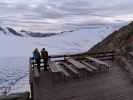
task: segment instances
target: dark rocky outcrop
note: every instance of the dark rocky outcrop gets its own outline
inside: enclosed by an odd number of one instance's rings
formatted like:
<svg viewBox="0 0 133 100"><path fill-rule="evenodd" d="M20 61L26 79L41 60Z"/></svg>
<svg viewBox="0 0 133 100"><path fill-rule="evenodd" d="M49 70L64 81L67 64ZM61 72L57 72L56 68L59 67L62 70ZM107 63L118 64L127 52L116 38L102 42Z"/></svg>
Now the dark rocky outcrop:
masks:
<svg viewBox="0 0 133 100"><path fill-rule="evenodd" d="M47 37L58 35L58 33L43 33L35 32L31 32L29 33L25 33L28 35L32 37L42 38Z"/></svg>
<svg viewBox="0 0 133 100"><path fill-rule="evenodd" d="M27 36L37 38L42 38L49 37L57 35L64 34L69 32L73 32L74 30L67 31L57 32L53 33L55 32L51 33L53 32L45 33L41 32L43 33L40 32L34 32L30 31L20 30L19 32L14 29L10 27L6 27L6 29L10 32L7 33L5 30L5 28L4 30L1 26L0 28L0 32L1 30L3 34L7 34L8 36L8 33L11 34L16 35L14 36L25 37Z"/></svg>
<svg viewBox="0 0 133 100"><path fill-rule="evenodd" d="M7 27L8 31L10 32L14 35L21 37L23 37L23 35L17 32L13 29L9 27Z"/></svg>
<svg viewBox="0 0 133 100"><path fill-rule="evenodd" d="M74 30L67 31L63 31L58 33L43 33L37 32L33 32L22 30L19 32L23 32L29 36L32 37L42 38L47 37L53 36L66 33L69 32L73 32Z"/></svg>
<svg viewBox="0 0 133 100"><path fill-rule="evenodd" d="M41 38L53 36L58 35L58 33L44 33L36 32L32 32L23 30L19 31L22 32L26 34L31 37L37 38Z"/></svg>

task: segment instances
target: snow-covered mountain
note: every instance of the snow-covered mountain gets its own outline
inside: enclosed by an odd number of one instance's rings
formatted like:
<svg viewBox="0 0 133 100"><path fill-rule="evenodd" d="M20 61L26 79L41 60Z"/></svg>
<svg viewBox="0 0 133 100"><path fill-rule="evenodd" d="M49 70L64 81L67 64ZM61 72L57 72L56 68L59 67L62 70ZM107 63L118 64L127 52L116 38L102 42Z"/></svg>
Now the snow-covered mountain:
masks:
<svg viewBox="0 0 133 100"><path fill-rule="evenodd" d="M47 37L60 34L63 32L59 33L43 33L37 32L33 32L22 30L18 32L14 29L9 27L3 28L4 27L0 27L0 31L4 34L8 35L12 35L20 37L28 37L41 38Z"/></svg>
<svg viewBox="0 0 133 100"><path fill-rule="evenodd" d="M23 30L19 31L19 32L11 28L7 27L6 28L0 27L0 47L1 45L0 52L0 93L3 93L5 90L9 93L25 91L29 91L28 78L28 61L30 56L32 56L32 52L35 47L36 49L36 47L40 49L44 47L47 49L50 55L67 54L79 53L87 51L110 34L114 31L119 29L120 27L124 25L125 24L112 24L108 25L96 25L92 26L88 25L89 26L83 26L80 28L66 31L51 33L50 33L31 32Z"/></svg>
<svg viewBox="0 0 133 100"><path fill-rule="evenodd" d="M35 32L28 31L24 30L17 31L14 29L10 27L0 27L0 30L1 34L10 35L20 37L29 37L38 38L42 38L49 37L62 34L69 32L73 32L75 30L65 31L57 32L53 33L55 32L51 33L52 32L47 33Z"/></svg>

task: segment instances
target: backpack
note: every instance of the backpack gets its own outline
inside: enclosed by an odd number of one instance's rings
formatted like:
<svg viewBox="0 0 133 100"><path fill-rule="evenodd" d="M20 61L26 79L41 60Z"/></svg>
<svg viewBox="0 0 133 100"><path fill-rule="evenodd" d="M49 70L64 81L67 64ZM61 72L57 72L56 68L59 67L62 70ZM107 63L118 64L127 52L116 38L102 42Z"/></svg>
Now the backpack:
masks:
<svg viewBox="0 0 133 100"><path fill-rule="evenodd" d="M41 57L42 59L46 59L47 61L48 57L48 52L46 51L41 51Z"/></svg>

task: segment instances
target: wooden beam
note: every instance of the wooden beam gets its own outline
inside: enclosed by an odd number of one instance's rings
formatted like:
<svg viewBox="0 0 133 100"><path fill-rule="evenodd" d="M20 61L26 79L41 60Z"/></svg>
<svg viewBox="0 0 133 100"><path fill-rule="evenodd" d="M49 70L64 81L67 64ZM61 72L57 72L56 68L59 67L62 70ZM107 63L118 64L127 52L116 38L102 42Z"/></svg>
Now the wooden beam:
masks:
<svg viewBox="0 0 133 100"><path fill-rule="evenodd" d="M75 56L88 55L92 56L95 55L101 55L102 54L106 56L107 55L111 55L115 53L115 51L105 51L101 52L92 52L90 53L86 52L77 54L73 54L59 55L50 55L49 58L59 58L64 57L62 58L66 57Z"/></svg>

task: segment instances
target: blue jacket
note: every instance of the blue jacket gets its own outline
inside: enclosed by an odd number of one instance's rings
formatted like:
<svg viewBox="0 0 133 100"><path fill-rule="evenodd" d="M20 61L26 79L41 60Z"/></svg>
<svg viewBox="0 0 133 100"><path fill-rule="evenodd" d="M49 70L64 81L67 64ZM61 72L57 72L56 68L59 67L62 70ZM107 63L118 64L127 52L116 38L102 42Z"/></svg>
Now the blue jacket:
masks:
<svg viewBox="0 0 133 100"><path fill-rule="evenodd" d="M40 53L38 51L34 51L33 54L34 59L36 60L40 60L41 56L40 58Z"/></svg>

